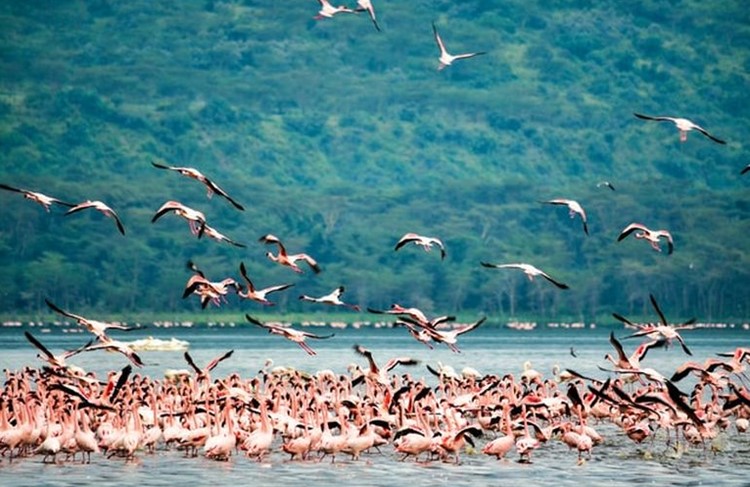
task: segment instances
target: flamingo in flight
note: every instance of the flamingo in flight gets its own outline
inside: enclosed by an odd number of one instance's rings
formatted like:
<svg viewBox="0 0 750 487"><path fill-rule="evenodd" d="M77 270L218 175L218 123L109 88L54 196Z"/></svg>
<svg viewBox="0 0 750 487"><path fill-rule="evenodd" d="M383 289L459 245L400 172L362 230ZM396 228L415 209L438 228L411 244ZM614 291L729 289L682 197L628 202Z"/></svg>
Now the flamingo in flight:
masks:
<svg viewBox="0 0 750 487"><path fill-rule="evenodd" d="M195 273L188 281L183 292L182 298L184 299L194 293L200 296L202 309L205 309L209 302L213 302L216 306L220 305L222 300L227 294L230 289L234 287L235 291L239 291L239 286L235 279L229 277L217 282L213 282L208 280L205 275L192 261L188 261L187 267Z"/></svg>
<svg viewBox="0 0 750 487"><path fill-rule="evenodd" d="M434 37L440 51L438 70L442 70L450 65L457 60L466 59L485 54L485 52L476 52L454 55L448 53L435 25L433 21L432 25L433 29Z"/></svg>
<svg viewBox="0 0 750 487"><path fill-rule="evenodd" d="M659 317L659 324L640 325L636 324L614 312L612 316L626 324L641 330L624 338L632 338L642 336L661 337L658 339L668 346L674 339L679 342L684 352L688 355L693 355L678 332L684 329L694 329L695 318L677 326L673 326L668 323L653 294L649 295L651 303Z"/></svg>
<svg viewBox="0 0 750 487"><path fill-rule="evenodd" d="M687 133L692 130L695 130L699 132L710 139L719 144L726 144L726 142L713 136L703 128L688 119L665 116L650 116L637 113L633 114L638 118L650 121L666 121L674 123L674 124L679 131L681 143L687 141Z"/></svg>
<svg viewBox="0 0 750 487"><path fill-rule="evenodd" d="M356 12L360 12L364 11L368 12L370 19L372 20L373 24L377 31L381 31L377 21L375 11L373 6L371 0L357 0L358 7L354 9Z"/></svg>
<svg viewBox="0 0 750 487"><path fill-rule="evenodd" d="M186 361L191 367L195 371L197 380L204 379L208 380L210 383L210 372L221 362L232 356L234 350L231 350L215 358L208 363L204 369L197 366L188 351L184 351L184 357Z"/></svg>
<svg viewBox="0 0 750 487"><path fill-rule="evenodd" d="M178 172L184 176L197 180L206 186L208 193L208 197L211 198L214 193L224 198L239 210L244 211L244 207L229 196L230 195L214 182L201 173L199 170L191 167L186 167L170 166L152 162L152 165L157 168Z"/></svg>
<svg viewBox="0 0 750 487"><path fill-rule="evenodd" d="M3 189L23 194L24 198L35 202L44 207L48 213L52 204L59 204L71 208L75 206L75 205L41 193L13 187L5 184L0 184L0 189Z"/></svg>
<svg viewBox="0 0 750 487"><path fill-rule="evenodd" d="M109 337L105 334L109 329L114 329L122 331L131 331L139 329L138 327L130 327L125 325L114 323L107 323L95 320L91 320L79 315L71 313L60 308L53 303L49 299L45 299L45 302L50 309L61 315L74 320L93 334L100 340L105 340Z"/></svg>
<svg viewBox="0 0 750 487"><path fill-rule="evenodd" d="M661 237L667 239L668 254L672 254L674 246L672 236L670 232L663 229L654 231L639 223L634 222L625 227L618 236L617 241L621 241L632 233L635 239L644 239L648 241L654 250L661 252L662 250L659 245Z"/></svg>
<svg viewBox="0 0 750 487"><path fill-rule="evenodd" d="M405 326L413 332L415 331L414 326L420 326L423 332L433 340L437 342L446 344L454 353L461 353L456 344L459 336L474 330L480 326L486 321L486 317L483 317L479 320L471 324L448 330L439 330L433 327L421 325L417 322L413 321L409 318L402 317L396 324Z"/></svg>
<svg viewBox="0 0 750 487"><path fill-rule="evenodd" d="M246 248L246 245L235 241L231 239L214 228L206 224L202 226L202 231L199 232L199 237L205 235L211 238L220 242L224 241L234 246L242 248Z"/></svg>
<svg viewBox="0 0 750 487"><path fill-rule="evenodd" d="M411 232L402 236L397 243L394 249L396 252L405 245L409 243L414 243L414 244L422 247L426 252L430 252L433 245L437 245L440 249L441 253L441 261L445 258L446 254L443 242L438 238L419 235Z"/></svg>
<svg viewBox="0 0 750 487"><path fill-rule="evenodd" d="M341 306L349 308L356 311L360 311L360 306L354 304L346 303L341 300L341 297L345 291L344 286L339 286L330 293L320 297L312 297L304 294L299 296L299 299L305 301L325 304L335 306Z"/></svg>
<svg viewBox="0 0 750 487"><path fill-rule="evenodd" d="M534 266L526 263L496 264L481 262L482 266L490 268L514 268L522 270L528 277L530 281L533 281L534 277L538 276L542 277L561 289L570 289L567 285L554 279L546 273Z"/></svg>
<svg viewBox="0 0 750 487"><path fill-rule="evenodd" d="M312 356L318 354L306 343L306 339L327 339L332 338L336 334L324 335L318 335L308 332L299 330L286 326L280 324L264 323L246 313L245 318L251 323L266 329L272 334L280 335L289 340L298 344L307 353Z"/></svg>
<svg viewBox="0 0 750 487"><path fill-rule="evenodd" d="M586 214L583 208L577 201L569 199L558 198L542 202L546 204L566 206L569 210L569 214L572 219L577 215L579 215L582 221L583 229L586 235L589 235L587 224L587 219Z"/></svg>
<svg viewBox="0 0 750 487"><path fill-rule="evenodd" d="M107 336L105 336L100 338L99 343L87 346L83 351L105 350L114 352L118 352L124 355L135 365L142 368L144 364L138 354L133 350L129 344L121 341L112 339Z"/></svg>
<svg viewBox="0 0 750 487"><path fill-rule="evenodd" d="M595 186L599 187L603 187L601 186L608 187L611 191L615 191L615 187L614 186L611 182L607 181L601 181Z"/></svg>
<svg viewBox="0 0 750 487"><path fill-rule="evenodd" d="M749 164L743 168L740 173L742 175L743 175L748 172L750 172L750 164Z"/></svg>
<svg viewBox="0 0 750 487"><path fill-rule="evenodd" d="M24 334L28 341L38 349L43 354L37 355L54 367L65 369L69 367L66 363L66 360L71 357L82 352L87 347L93 343L90 341L82 347L74 350L67 351L61 354L57 355L52 354L44 345L29 332L25 330Z"/></svg>
<svg viewBox="0 0 750 487"><path fill-rule="evenodd" d="M153 223L166 214L172 212L188 221L191 232L195 235L200 235L205 231L206 219L204 213L193 209L176 201L171 200L166 202L160 207L150 221Z"/></svg>
<svg viewBox="0 0 750 487"><path fill-rule="evenodd" d="M66 216L86 209L94 209L113 219L114 220L119 231L123 235L125 235L125 229L118 215L111 207L100 201L95 201L87 200L70 208L65 214Z"/></svg>
<svg viewBox="0 0 750 487"><path fill-rule="evenodd" d="M321 270L316 260L307 254L305 253L293 254L291 255L287 253L286 249L279 238L271 234L267 234L259 238L260 241L266 244L276 244L278 247L278 254L275 255L268 251L266 255L270 260L289 267L297 273L303 273L302 269L296 264L297 261L304 260L317 275Z"/></svg>
<svg viewBox="0 0 750 487"><path fill-rule="evenodd" d="M378 366L374 359L371 351L356 343L353 348L356 353L367 358L369 367L368 373L361 378L367 377L381 385L388 387L391 385L387 374L398 365L410 366L417 365L419 361L409 357L396 357L388 360L382 368ZM351 385L356 385L360 382L355 379Z"/></svg>
<svg viewBox="0 0 750 487"><path fill-rule="evenodd" d="M293 286L295 284L285 284L267 287L262 289L257 289L248 276L244 262L240 262L240 273L247 285L247 290L242 292L241 286L238 290L238 296L255 301L268 306L274 305L274 303L268 300L266 296L271 293L281 291Z"/></svg>
<svg viewBox="0 0 750 487"><path fill-rule="evenodd" d="M349 8L343 5L335 7L327 0L318 0L320 5L320 9L318 13L314 18L316 20L321 20L327 18L332 18L336 15L340 13L357 13L357 11Z"/></svg>

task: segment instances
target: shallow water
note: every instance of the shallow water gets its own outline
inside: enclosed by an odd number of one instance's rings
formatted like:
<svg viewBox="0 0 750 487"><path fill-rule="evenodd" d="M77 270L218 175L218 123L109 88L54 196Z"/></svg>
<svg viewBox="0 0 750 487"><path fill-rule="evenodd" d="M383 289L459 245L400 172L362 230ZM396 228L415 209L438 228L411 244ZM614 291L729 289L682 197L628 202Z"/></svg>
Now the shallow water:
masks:
<svg viewBox="0 0 750 487"><path fill-rule="evenodd" d="M135 462L93 456L91 464L43 465L39 456L9 463L7 459L0 460L0 485L16 486L35 485L173 485L180 482L198 486L215 482L298 487L303 480L308 486L337 484L382 486L401 484L406 480L414 485L604 485L750 485L750 436L738 435L732 428L714 443L722 449L715 454L697 447L678 453L667 447L663 437L637 446L611 425L603 424L595 426L605 437L605 443L594 448L592 459L577 466L577 454L557 441L550 441L535 452L532 465L517 464L515 451L506 460L498 461L470 451L461 455L461 464L401 462L391 447L363 455L357 462L340 455L336 462L292 461L278 449L262 464L239 455L226 462L215 462L201 458L184 458L183 452L162 450L153 455L140 452ZM607 377L597 366L609 367L603 356L613 351L607 339L610 329L540 329L523 332L487 326L459 338L460 355L441 347L431 350L411 339L404 330L367 328L336 330L334 339L312 342L319 355L310 357L292 343L247 326L154 328L116 336L127 341L146 337L187 339L193 359L200 365L233 348L233 356L219 365L212 374L216 378L236 372L245 378L255 375L269 357L277 365L290 366L310 372L325 368L343 374L350 363L366 364L351 348L356 342L372 350L376 360L382 363L395 356L413 356L423 363L403 371L435 381L423 365L428 363L435 367L439 361L458 370L469 365L483 373L520 374L527 359L548 377L554 364L597 377ZM687 357L680 348L651 350L642 364L669 375L686 360L699 361L750 343L750 331L717 329L685 331L684 336L694 355ZM89 338L86 334L66 332L58 328L0 328L0 369L13 369L41 364L33 347L24 339L23 330L29 330L54 352L79 346ZM167 368L187 368L181 352L142 352L146 366L138 372L159 378ZM98 351L79 355L71 362L101 374L128 364L122 356ZM636 339L623 342L628 352L639 343ZM689 379L679 383L680 388L689 392ZM625 330L617 329L617 336L627 335ZM570 355L571 346L578 357Z"/></svg>

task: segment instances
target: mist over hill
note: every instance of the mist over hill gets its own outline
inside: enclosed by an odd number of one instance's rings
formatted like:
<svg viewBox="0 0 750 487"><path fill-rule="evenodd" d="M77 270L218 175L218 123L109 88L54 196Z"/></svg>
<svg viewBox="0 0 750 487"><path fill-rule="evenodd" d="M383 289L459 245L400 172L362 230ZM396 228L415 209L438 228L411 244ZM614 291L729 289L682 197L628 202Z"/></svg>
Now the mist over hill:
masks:
<svg viewBox="0 0 750 487"><path fill-rule="evenodd" d="M375 1L381 32L376 31L366 14L343 14L317 22L318 2L198 1L66 1L6 1L0 8L0 183L42 192L66 201L102 200L117 211L127 231L123 238L109 219L89 211L64 216L66 208L55 205L50 212L12 192L0 192L0 315L47 313L44 297L72 310L111 313L201 311L197 300L181 298L191 259L213 280L238 276L242 261L258 287L291 281L296 287L277 295L275 312L314 312L321 308L297 300L298 294L321 295L344 284L348 301L380 309L396 302L443 314L485 315L502 320L527 316L551 319L608 319L611 313L652 315L647 295L653 292L670 319L747 319L750 315L750 174L739 175L749 161L745 141L750 115L750 11L745 3L652 0L639 2ZM169 214L152 224L153 213L169 199L205 212L209 224L247 248L193 236L183 221ZM306 252L316 257L324 272L298 275L269 261L258 238L269 232L281 237L290 252ZM675 253L656 252L644 241L616 238L631 221L673 233ZM151 162L198 168L247 208L241 212L197 182L153 167ZM693 130L682 143L673 123L638 120L633 112L689 118L728 143L721 146ZM518 271L483 268L479 262L530 262L571 287L562 291L539 278L531 282ZM394 252L394 244L407 231L438 237L445 243L447 259L410 245ZM439 71L433 21L451 53L487 51ZM587 212L590 235L562 208L540 203L553 198L577 199ZM230 295L223 309L241 314L259 307ZM611 181L615 191L597 183Z"/></svg>

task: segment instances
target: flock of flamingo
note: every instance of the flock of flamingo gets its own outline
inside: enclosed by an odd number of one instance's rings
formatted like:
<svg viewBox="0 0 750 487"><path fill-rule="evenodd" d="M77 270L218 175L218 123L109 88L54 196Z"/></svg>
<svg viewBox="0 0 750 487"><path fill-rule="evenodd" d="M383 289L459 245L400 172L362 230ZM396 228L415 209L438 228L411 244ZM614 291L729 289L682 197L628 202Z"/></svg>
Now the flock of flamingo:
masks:
<svg viewBox="0 0 750 487"><path fill-rule="evenodd" d="M345 375L323 370L313 373L286 368L265 367L254 377L211 377L218 363L232 358L231 350L201 368L186 351L184 356L190 370L154 379L132 371L144 363L128 343L109 336L137 328L89 319L46 301L51 310L91 332L91 340L75 349L55 354L27 330L25 336L45 364L7 372L0 396L0 454L7 463L41 455L43 462L91 461L91 457L132 459L165 448L182 450L186 456L226 461L237 455L265 461L275 452L287 453L292 460L356 459L375 449L403 460L459 462L465 448L502 460L515 449L520 462L530 462L534 451L553 441L561 441L575 452L581 464L606 440L596 427L605 423L610 434L621 435L639 444L659 437L669 445L698 445L706 449L721 431L747 431L750 409L746 372L750 349L741 347L700 363L688 359L669 376L642 365L649 351L678 343L683 354L693 355L679 331L694 328L694 321L670 325L653 295L650 300L658 319L642 325L613 312L615 318L636 331L628 337L644 339L629 355L613 332L609 337L613 350L606 378L589 377L567 368L548 378L526 363L520 376L483 374L467 367L460 374L449 368L431 369L438 384L433 386L402 369L418 363L412 357L391 357L380 365L373 352L358 344L352 347L365 366L351 367ZM484 317L471 324L456 325L454 316L429 317L420 309L394 304L387 310L367 308L368 313L393 315L393 325L405 328L411 337L430 348L441 344L459 353L458 338L484 324ZM184 288L182 297L198 296L203 307L224 302L229 292L269 307L271 294L291 289L293 282L258 289L251 279L243 261L239 266L241 281L231 278L213 282L191 261L191 275ZM152 224L171 213L186 220L192 235L246 247L210 226L204 213L170 199L154 212ZM89 200L76 204L33 191L0 183L0 188L19 193L50 211L53 205L68 206L67 215L94 208L113 220L119 232L125 236L125 226L116 212L102 201ZM267 252L268 259L297 273L322 271L320 264L307 253L289 253L279 237L266 233L258 241L276 250ZM100 378L69 363L77 354L105 349L123 354L131 363ZM310 355L317 354L307 341L332 338L277 323L267 323L247 314L247 322L294 342ZM663 238L671 254L674 248L671 233L633 222L620 232L618 242L629 236L645 240L658 252ZM195 168L172 166L154 162L154 168L178 173L204 184L209 196L218 194L241 212L245 208L218 185ZM371 1L358 0L358 8L334 7L326 0L320 0L320 20L342 13L368 12L376 30L381 31ZM726 143L685 118L637 115L641 120L674 122L682 142L693 129L718 144ZM531 279L539 276L563 291L569 287L529 263L480 263L483 267L521 270ZM438 247L443 260L447 251L441 239L408 232L395 243L394 252L412 243L428 251ZM359 305L343 301L344 285L323 296L299 295L299 300L360 311ZM440 51L439 70L484 52L450 55L433 23L433 34ZM571 216L580 218L585 235L589 233L585 209L575 200L560 198L541 203L567 207ZM694 380L691 391L685 393L678 384L690 375ZM601 185L614 191L614 185L604 181Z"/></svg>

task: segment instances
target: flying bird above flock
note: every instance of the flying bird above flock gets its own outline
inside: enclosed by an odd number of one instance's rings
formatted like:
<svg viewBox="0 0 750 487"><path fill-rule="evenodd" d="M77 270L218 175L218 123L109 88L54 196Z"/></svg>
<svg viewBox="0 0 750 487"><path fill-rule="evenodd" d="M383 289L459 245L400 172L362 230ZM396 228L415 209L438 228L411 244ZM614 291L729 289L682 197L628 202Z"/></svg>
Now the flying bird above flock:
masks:
<svg viewBox="0 0 750 487"><path fill-rule="evenodd" d="M587 223L587 219L586 214L583 208L577 201L568 199L559 198L545 201L544 202L545 204L558 205L566 206L568 208L570 217L573 218L577 215L581 218L582 223L584 232L587 235L589 235Z"/></svg>
<svg viewBox="0 0 750 487"><path fill-rule="evenodd" d="M60 308L48 299L45 299L45 302L50 309L61 315L74 320L80 325L97 337L99 339L105 339L108 330L117 330L127 332L137 330L138 328L116 323L108 323L96 320L92 320L76 314L71 313Z"/></svg>
<svg viewBox="0 0 750 487"><path fill-rule="evenodd" d="M123 235L125 235L125 229L119 217L115 211L103 202L87 200L70 208L64 215L68 215L88 209L93 209L98 211L110 218L114 220L119 232Z"/></svg>
<svg viewBox="0 0 750 487"><path fill-rule="evenodd" d="M617 241L621 241L631 234L637 239L644 239L649 242L649 243L654 250L661 252L660 241L662 238L666 239L668 248L668 254L672 254L674 248L674 244L672 236L670 232L663 229L654 231L639 223L631 223L622 230L618 236Z"/></svg>
<svg viewBox="0 0 750 487"><path fill-rule="evenodd" d="M304 331L295 329L290 326L285 326L279 323L265 323L247 314L246 315L246 320L251 323L262 328L267 329L269 333L281 336L297 344L309 355L318 355L306 342L307 339L315 339L319 340L332 338L336 334L323 335L319 335Z"/></svg>
<svg viewBox="0 0 750 487"><path fill-rule="evenodd" d="M650 116L637 113L633 114L640 119L651 121L665 121L673 123L679 131L681 143L687 141L687 133L690 131L695 130L702 134L708 138L719 144L726 144L726 142L713 136L702 127L687 119L665 116Z"/></svg>
<svg viewBox="0 0 750 487"><path fill-rule="evenodd" d="M228 294L229 290L233 290L237 291L239 286L234 278L228 277L220 281L209 281L203 272L198 268L194 262L188 260L187 267L194 272L193 276L188 280L183 291L182 298L185 299L193 294L200 296L201 308L205 309L210 302L219 307L222 301L227 299L224 297Z"/></svg>
<svg viewBox="0 0 750 487"><path fill-rule="evenodd" d="M502 269L507 268L514 269L518 269L522 271L527 275L529 280L533 281L534 277L540 276L547 280L556 286L561 289L568 289L569 287L565 284L554 279L545 272L530 264L524 263L494 264L485 262L481 262L482 266L490 268L498 268Z"/></svg>
<svg viewBox="0 0 750 487"><path fill-rule="evenodd" d="M355 311L360 311L360 306L354 304L346 303L341 300L341 297L345 291L344 286L339 286L330 293L319 297L314 297L303 294L299 296L299 299L305 301L324 304L334 306L341 306L346 307Z"/></svg>
<svg viewBox="0 0 750 487"><path fill-rule="evenodd" d="M191 167L186 167L170 166L152 162L152 165L157 168L178 172L184 176L194 179L202 183L207 189L209 199L214 193L224 198L239 210L244 211L244 207L236 201L225 191L214 182L201 173L199 170Z"/></svg>
<svg viewBox="0 0 750 487"><path fill-rule="evenodd" d="M684 352L688 355L693 355L679 333L679 330L687 330L696 328L694 319L689 320L683 324L675 326L668 323L664 314L658 304L652 293L649 296L651 303L659 318L659 323L642 325L633 323L620 315L613 313L613 317L632 327L639 329L639 331L624 338L632 338L636 337L647 336L665 346L670 346L673 340L677 340L680 344Z"/></svg>
<svg viewBox="0 0 750 487"><path fill-rule="evenodd" d="M248 276L245 264L241 261L240 266L240 273L246 283L246 290L242 290L241 285L238 291L238 296L258 302L264 305L271 306L275 304L268 300L266 296L269 294L287 289L295 285L293 284L284 284L266 287L258 290Z"/></svg>
<svg viewBox="0 0 750 487"><path fill-rule="evenodd" d="M276 244L278 248L278 253L274 255L272 252L267 252L266 255L270 260L279 264L290 267L294 272L299 273L303 272L301 268L297 265L297 261L305 261L315 274L320 273L321 269L316 260L306 253L288 254L285 247L279 238L271 234L267 234L259 238L259 241L268 244Z"/></svg>
<svg viewBox="0 0 750 487"><path fill-rule="evenodd" d="M57 204L68 207L74 207L75 205L41 193L24 189L17 188L4 184L0 184L0 189L3 189L23 194L24 198L28 199L37 203L44 207L49 213L52 204Z"/></svg>
<svg viewBox="0 0 750 487"><path fill-rule="evenodd" d="M204 213L193 209L176 201L171 200L166 202L159 208L151 219L151 223L155 222L167 213L172 212L186 220L192 233L195 235L199 235L205 230L206 220Z"/></svg>
<svg viewBox="0 0 750 487"><path fill-rule="evenodd" d="M199 231L199 237L204 235L220 242L226 242L234 246L242 248L246 248L246 245L235 241L231 239L214 228L207 224L203 224L202 231Z"/></svg>
<svg viewBox="0 0 750 487"><path fill-rule="evenodd" d="M448 52L434 22L433 21L432 27L435 40L440 51L438 70L442 70L449 66L451 66L454 61L458 60L467 59L481 55L486 54L486 52L475 52L453 55Z"/></svg>
<svg viewBox="0 0 750 487"><path fill-rule="evenodd" d="M437 245L440 248L441 260L445 259L446 253L443 242L438 238L419 235L411 232L402 236L396 244L394 250L397 251L407 244L412 243L423 248L427 252L431 252L433 245Z"/></svg>

